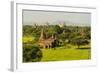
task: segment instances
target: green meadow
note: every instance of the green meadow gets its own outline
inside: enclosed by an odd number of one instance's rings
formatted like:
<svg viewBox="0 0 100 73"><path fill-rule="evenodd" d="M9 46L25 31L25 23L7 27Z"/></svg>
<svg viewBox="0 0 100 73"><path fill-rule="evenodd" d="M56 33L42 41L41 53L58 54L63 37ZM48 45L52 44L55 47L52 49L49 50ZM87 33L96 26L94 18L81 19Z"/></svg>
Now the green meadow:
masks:
<svg viewBox="0 0 100 73"><path fill-rule="evenodd" d="M91 57L91 53L90 50L91 52L90 48L86 49L77 49L77 46L72 46L71 48L61 47L55 49L57 50L55 50L48 48L50 49L42 49L43 55L43 56L41 60L42 61L58 61L71 60L84 60L92 58Z"/></svg>

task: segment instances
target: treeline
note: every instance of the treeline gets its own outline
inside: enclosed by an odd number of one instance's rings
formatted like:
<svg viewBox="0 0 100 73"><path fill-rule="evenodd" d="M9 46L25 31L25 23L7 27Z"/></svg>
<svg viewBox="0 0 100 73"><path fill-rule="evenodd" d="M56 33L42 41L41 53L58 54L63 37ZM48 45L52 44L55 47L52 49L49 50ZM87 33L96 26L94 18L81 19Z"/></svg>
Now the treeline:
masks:
<svg viewBox="0 0 100 73"><path fill-rule="evenodd" d="M58 25L43 25L39 26L33 25L35 26L29 25L23 25L23 36L32 36L36 39L33 41L37 41L35 43L38 41L41 33L41 30L44 29L44 31L47 36L46 35L47 38L51 36L52 34L56 35L56 36L59 40L60 42L64 42L71 43L72 40L79 39L85 39L90 40L91 38L91 36L90 29L91 31L90 27L86 27L74 26L67 26L65 25L61 27ZM29 43L28 41L27 43Z"/></svg>

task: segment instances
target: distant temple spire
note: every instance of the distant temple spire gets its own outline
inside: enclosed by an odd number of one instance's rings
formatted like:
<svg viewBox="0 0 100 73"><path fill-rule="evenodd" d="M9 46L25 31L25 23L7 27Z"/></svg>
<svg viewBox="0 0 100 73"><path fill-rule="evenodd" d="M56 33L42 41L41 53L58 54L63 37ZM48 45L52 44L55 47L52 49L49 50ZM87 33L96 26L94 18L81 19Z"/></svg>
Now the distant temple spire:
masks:
<svg viewBox="0 0 100 73"><path fill-rule="evenodd" d="M40 37L39 41L40 40L46 39L46 36L44 32L44 28L43 30L42 28Z"/></svg>
<svg viewBox="0 0 100 73"><path fill-rule="evenodd" d="M54 35L55 34L52 34L52 38L55 38Z"/></svg>

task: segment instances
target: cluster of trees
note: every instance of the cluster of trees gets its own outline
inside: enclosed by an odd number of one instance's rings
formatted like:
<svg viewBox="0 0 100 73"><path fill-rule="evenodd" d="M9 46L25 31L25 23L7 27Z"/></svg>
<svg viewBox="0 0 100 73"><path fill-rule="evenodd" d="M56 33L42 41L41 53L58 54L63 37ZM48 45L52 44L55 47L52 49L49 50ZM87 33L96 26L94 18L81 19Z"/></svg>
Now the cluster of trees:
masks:
<svg viewBox="0 0 100 73"><path fill-rule="evenodd" d="M35 38L34 43L36 43L39 39L41 33L41 29L45 29L44 30L47 35L46 37L50 37L52 34L56 35L60 42L64 43L62 44L66 43L70 43L70 44L74 42L72 41L76 42L74 41L79 39L80 41L80 39L84 40L84 39L88 41L92 38L91 37L90 34L91 36L90 31L90 27L85 27L73 26L69 26L63 25L65 26L61 27L58 25L43 25L39 26L33 25L35 26L29 25L24 25L23 28L23 37L26 36L31 36Z"/></svg>
<svg viewBox="0 0 100 73"><path fill-rule="evenodd" d="M91 32L90 26L87 27L83 26L85 27L80 26L82 27L78 26L68 26L64 25L61 27L58 25L41 25L37 26L36 24L34 25L23 25L23 37L28 36L34 37L34 40L31 40L31 42L26 42L24 43L23 41L23 61L27 62L30 61L39 61L41 59L42 55L42 53L40 49L39 50L39 46L35 47L37 46L34 46L34 44L38 45L38 41L41 33L41 30L44 29L44 32L48 35L45 37L49 37L53 34L56 35L57 38L59 42L59 45L57 43L57 47L58 46L65 46L66 44L77 45L79 49L81 44L82 45L88 44L90 43L91 35L90 30Z"/></svg>
<svg viewBox="0 0 100 73"><path fill-rule="evenodd" d="M38 46L29 44L23 44L23 62L36 62L41 60L42 56L42 52L39 48Z"/></svg>

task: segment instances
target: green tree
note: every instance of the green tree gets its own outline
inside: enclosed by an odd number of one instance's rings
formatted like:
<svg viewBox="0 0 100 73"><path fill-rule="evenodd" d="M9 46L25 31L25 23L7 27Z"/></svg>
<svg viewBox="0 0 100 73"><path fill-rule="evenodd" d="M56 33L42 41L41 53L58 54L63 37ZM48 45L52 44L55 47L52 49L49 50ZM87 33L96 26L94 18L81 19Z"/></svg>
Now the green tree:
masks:
<svg viewBox="0 0 100 73"><path fill-rule="evenodd" d="M71 43L78 46L78 50L79 49L81 45L85 45L89 44L89 41L86 39L80 36L77 37L71 40Z"/></svg>
<svg viewBox="0 0 100 73"><path fill-rule="evenodd" d="M31 45L27 44L23 44L23 62L36 62L41 60L42 56L42 52L39 48L38 46Z"/></svg>

